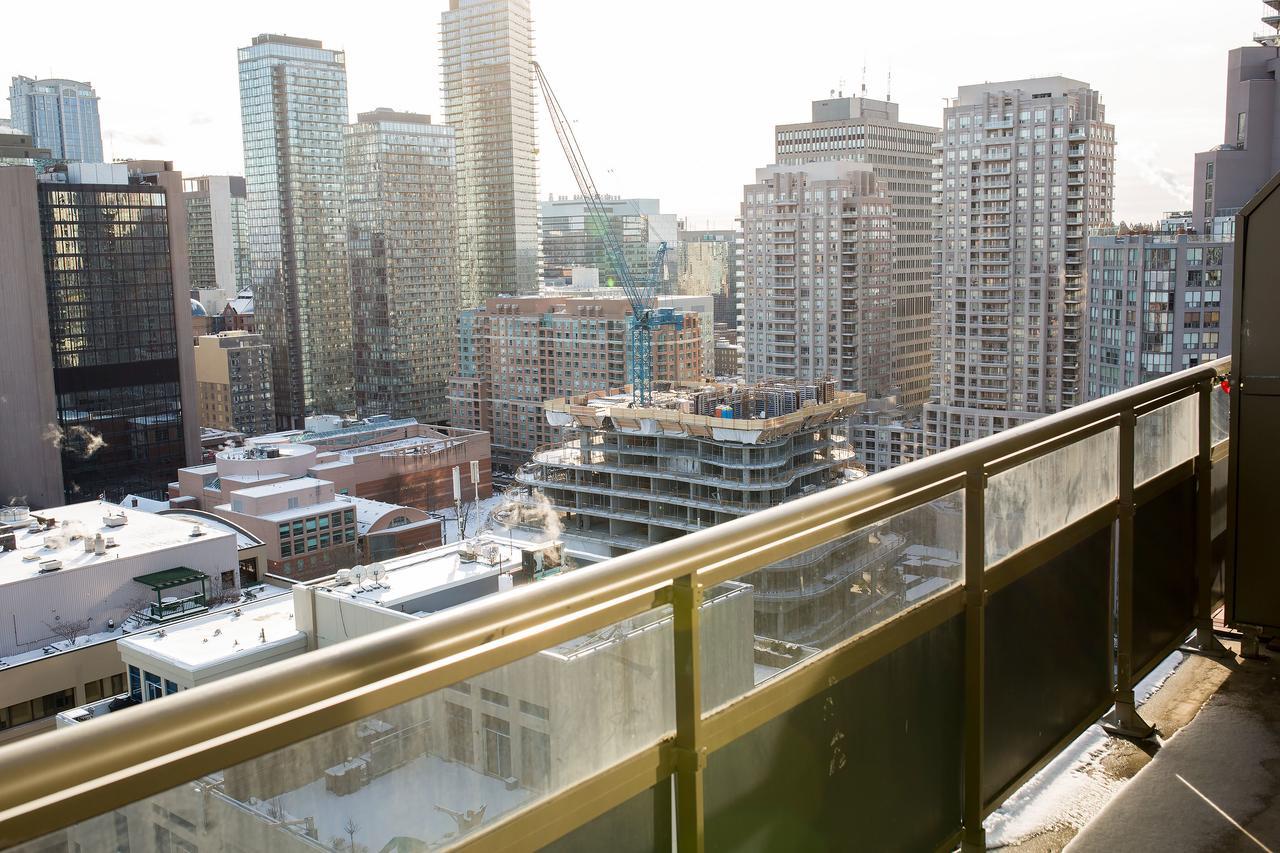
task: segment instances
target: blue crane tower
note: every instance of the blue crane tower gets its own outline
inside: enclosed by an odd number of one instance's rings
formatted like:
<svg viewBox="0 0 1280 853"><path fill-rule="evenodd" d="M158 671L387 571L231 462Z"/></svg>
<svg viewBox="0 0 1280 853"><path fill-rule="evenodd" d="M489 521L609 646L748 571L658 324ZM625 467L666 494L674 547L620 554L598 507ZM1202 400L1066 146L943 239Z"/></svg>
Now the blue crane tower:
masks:
<svg viewBox="0 0 1280 853"><path fill-rule="evenodd" d="M551 116L553 126L587 206L589 216L593 220L631 307L628 330L630 347L629 376L635 406L643 407L652 403L653 359L653 330L662 326L683 327L683 318L670 308L659 309L656 304L656 292L668 246L665 241L661 243L647 273L641 279L631 271L618 236L610 225L608 212L598 191L570 124L540 65L534 62L534 68Z"/></svg>

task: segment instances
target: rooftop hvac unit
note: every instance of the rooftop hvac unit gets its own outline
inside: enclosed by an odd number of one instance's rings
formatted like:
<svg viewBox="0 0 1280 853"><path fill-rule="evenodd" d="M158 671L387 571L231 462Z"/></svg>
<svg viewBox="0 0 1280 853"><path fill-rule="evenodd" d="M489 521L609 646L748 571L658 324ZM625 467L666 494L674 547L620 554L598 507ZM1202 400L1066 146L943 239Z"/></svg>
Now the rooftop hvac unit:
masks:
<svg viewBox="0 0 1280 853"><path fill-rule="evenodd" d="M103 517L103 522L104 526L112 528L119 527L126 525L128 521L127 517L122 511L118 514L109 513Z"/></svg>
<svg viewBox="0 0 1280 853"><path fill-rule="evenodd" d="M45 560L40 562L38 571L41 573L46 573L60 570L63 566L62 560L52 559L50 560Z"/></svg>

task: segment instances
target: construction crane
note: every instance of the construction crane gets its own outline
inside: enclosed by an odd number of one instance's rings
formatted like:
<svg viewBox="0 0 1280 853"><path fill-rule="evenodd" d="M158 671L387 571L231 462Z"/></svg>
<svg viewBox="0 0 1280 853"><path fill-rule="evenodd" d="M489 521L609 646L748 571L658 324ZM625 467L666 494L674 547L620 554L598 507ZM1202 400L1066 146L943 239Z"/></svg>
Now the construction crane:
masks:
<svg viewBox="0 0 1280 853"><path fill-rule="evenodd" d="M609 213L595 184L570 123L539 64L534 62L534 68L551 117L551 121L587 207L590 219L594 219L608 256L632 308L628 330L631 353L629 373L634 405L644 407L652 403L653 359L653 331L661 326L683 327L683 317L669 308L659 309L656 304L657 285L661 278L663 263L668 247L665 241L661 242L648 271L641 278L632 272L619 238L609 222Z"/></svg>

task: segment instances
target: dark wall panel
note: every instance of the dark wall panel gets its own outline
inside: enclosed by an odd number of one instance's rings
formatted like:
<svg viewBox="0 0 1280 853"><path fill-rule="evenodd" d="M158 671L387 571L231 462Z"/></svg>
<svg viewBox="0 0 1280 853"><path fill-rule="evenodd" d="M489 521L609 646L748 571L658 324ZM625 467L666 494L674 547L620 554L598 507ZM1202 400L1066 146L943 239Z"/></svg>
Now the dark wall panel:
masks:
<svg viewBox="0 0 1280 853"><path fill-rule="evenodd" d="M1137 508L1135 526L1134 563L1134 627L1133 670L1136 674L1149 664L1169 645L1189 632L1194 616L1196 587L1195 570L1195 481L1192 477Z"/></svg>
<svg viewBox="0 0 1280 853"><path fill-rule="evenodd" d="M909 851L934 849L959 828L961 813L963 619L957 616L785 714L710 755L705 773L706 849L718 851L838 850Z"/></svg>
<svg viewBox="0 0 1280 853"><path fill-rule="evenodd" d="M1105 528L991 595L986 609L984 798L987 803L1097 709L1110 694L1110 658L1108 624L1108 570L1112 529Z"/></svg>

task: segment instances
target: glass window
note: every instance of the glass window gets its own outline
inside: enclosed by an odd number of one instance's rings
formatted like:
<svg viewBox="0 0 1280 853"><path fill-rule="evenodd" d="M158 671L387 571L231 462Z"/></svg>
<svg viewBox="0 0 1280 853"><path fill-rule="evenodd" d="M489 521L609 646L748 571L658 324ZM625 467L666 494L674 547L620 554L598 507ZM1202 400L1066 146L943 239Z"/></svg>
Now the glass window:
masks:
<svg viewBox="0 0 1280 853"><path fill-rule="evenodd" d="M175 693L179 690L177 684L167 679L164 681L165 695L170 695Z"/></svg>
<svg viewBox="0 0 1280 853"><path fill-rule="evenodd" d="M143 672L144 694L144 701L148 701L159 698L163 695L160 676L145 671Z"/></svg>
<svg viewBox="0 0 1280 853"><path fill-rule="evenodd" d="M135 701L142 701L142 694L141 677L139 668L130 664L128 667L129 691L130 695Z"/></svg>
<svg viewBox="0 0 1280 853"><path fill-rule="evenodd" d="M509 705L509 698L504 694L482 688L481 691L481 698L488 702L505 707Z"/></svg>
<svg viewBox="0 0 1280 853"><path fill-rule="evenodd" d="M505 720L485 714L482 716L484 727L484 756L486 773L503 779L512 777L510 723Z"/></svg>
<svg viewBox="0 0 1280 853"><path fill-rule="evenodd" d="M471 764L473 760L472 709L454 703L446 701L446 719L449 756L451 760L464 764Z"/></svg>

